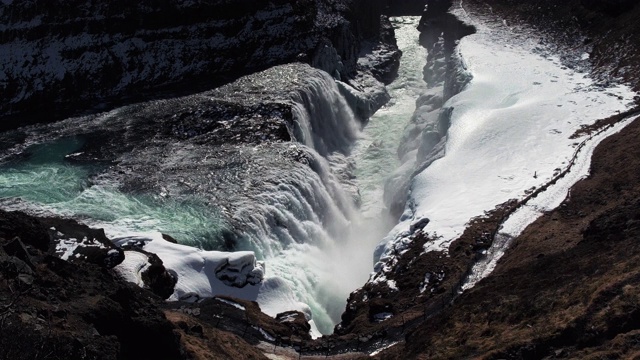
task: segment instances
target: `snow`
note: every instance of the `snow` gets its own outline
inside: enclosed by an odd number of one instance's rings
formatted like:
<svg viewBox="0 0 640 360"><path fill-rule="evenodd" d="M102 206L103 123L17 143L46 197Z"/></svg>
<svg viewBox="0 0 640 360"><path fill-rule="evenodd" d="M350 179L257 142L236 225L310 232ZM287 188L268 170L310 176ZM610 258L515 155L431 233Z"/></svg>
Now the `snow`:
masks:
<svg viewBox="0 0 640 360"><path fill-rule="evenodd" d="M635 94L626 86L619 85L605 88L596 84L588 76L565 67L556 56L543 56L544 50L532 34L518 37L499 25L490 28L462 10L455 14L478 27L478 32L460 40L458 50L466 69L474 77L464 90L446 103L444 107L454 107L444 157L435 161L413 179L404 218L380 244L383 249L382 261L394 255L394 247L412 236L411 225L426 217L431 221L421 230L438 239L425 245L425 251L447 251L449 244L461 235L469 220L510 199L522 199L527 189L540 187L553 177L555 169L566 167L574 152L574 143L583 141L568 138L582 125L586 125L628 108ZM567 190L585 173L575 169L575 176L569 176L536 202L548 201L538 206L556 206L566 196ZM535 219L540 212L536 211L518 215L529 220Z"/></svg>
<svg viewBox="0 0 640 360"><path fill-rule="evenodd" d="M80 242L77 238L59 239L56 245L55 250L55 254L63 260L68 261L74 253L78 247L96 247L102 249L108 249L105 245L98 241L93 239L89 242L86 236ZM79 258L84 255L79 254L75 254L75 258ZM63 233L57 232L57 236L63 236Z"/></svg>
<svg viewBox="0 0 640 360"><path fill-rule="evenodd" d="M251 327L259 331L265 339L266 340L271 342L275 342L276 340L275 338L268 333L262 328L257 326L253 326Z"/></svg>
<svg viewBox="0 0 640 360"><path fill-rule="evenodd" d="M78 245L77 239L73 238L68 239L64 239L56 244L56 254L63 260L68 260L73 254Z"/></svg>
<svg viewBox="0 0 640 360"><path fill-rule="evenodd" d="M393 342L389 344L376 350L369 354L370 357L372 357L376 356L381 353L381 352L390 348L398 344L398 342Z"/></svg>
<svg viewBox="0 0 640 360"><path fill-rule="evenodd" d="M144 250L155 254L162 259L165 267L175 273L178 279L175 289L169 300L179 300L182 296L192 293L205 297L210 297L216 295L224 295L248 299L256 299L260 287L250 284L241 288L226 285L216 276L216 272L225 264L229 264L238 270L238 277L246 276L248 271L256 270L260 265L256 263L254 254L250 252L235 252L205 251L192 247L173 243L163 240L160 233L150 233L142 235L121 237L113 241L118 245L123 245L132 241L145 241ZM136 252L126 251L124 264L130 261L134 263L144 260ZM132 267L125 267L118 270L122 272L131 271Z"/></svg>
<svg viewBox="0 0 640 360"><path fill-rule="evenodd" d="M194 247L172 243L164 240L160 232L147 232L133 233L105 224L105 234L113 239L115 244L121 246L129 242L144 242L143 250L156 254L162 260L165 267L178 277L174 292L167 300L175 301L196 293L200 297L213 297L219 295L234 297L258 302L262 311L273 317L282 312L296 310L304 313L312 328L311 334L315 337L321 336L313 320L309 306L297 300L293 291L282 278L265 276L264 265L256 260L255 253L248 251L229 252L215 251L205 251ZM126 251L124 262L113 269L125 279L139 284L144 259L136 251ZM246 279L244 287L228 286L215 273L224 266L228 266L226 270L235 269L238 279L242 278ZM234 271L226 271L228 277ZM258 278L262 281L251 281Z"/></svg>
<svg viewBox="0 0 640 360"><path fill-rule="evenodd" d="M393 280L387 280L387 285L390 290L396 292L394 291L398 291L398 288L396 282Z"/></svg>

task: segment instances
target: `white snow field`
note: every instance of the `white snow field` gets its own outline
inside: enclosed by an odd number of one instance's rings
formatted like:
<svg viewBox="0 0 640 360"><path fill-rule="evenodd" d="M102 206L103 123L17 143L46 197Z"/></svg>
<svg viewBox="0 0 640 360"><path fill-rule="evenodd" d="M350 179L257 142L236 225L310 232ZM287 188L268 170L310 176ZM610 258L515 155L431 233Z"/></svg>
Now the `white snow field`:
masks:
<svg viewBox="0 0 640 360"><path fill-rule="evenodd" d="M564 66L556 56L544 55L546 51L534 34L516 34L503 23L487 23L460 7L453 12L462 20L476 26L478 32L459 40L458 54L473 78L463 91L449 100L444 107L453 107L445 154L413 179L408 202L403 219L378 246L383 249L378 268L382 268L383 262L393 256L393 249L400 250L411 236L410 226L427 217L430 221L422 230L436 240L425 244L425 251L447 251L451 242L461 235L470 219L483 214L508 200L525 198L525 190L543 185L550 180L559 169L565 170L576 148L585 138L569 139L581 125L587 125L627 109L635 94L626 86L618 85L605 88L594 83L587 74L576 72ZM569 175L507 221L503 230L511 236L516 236L545 210L553 209L565 198L570 187L588 173L591 154L598 141L615 129L596 137L581 152ZM385 276L378 276L378 281L383 281Z"/></svg>

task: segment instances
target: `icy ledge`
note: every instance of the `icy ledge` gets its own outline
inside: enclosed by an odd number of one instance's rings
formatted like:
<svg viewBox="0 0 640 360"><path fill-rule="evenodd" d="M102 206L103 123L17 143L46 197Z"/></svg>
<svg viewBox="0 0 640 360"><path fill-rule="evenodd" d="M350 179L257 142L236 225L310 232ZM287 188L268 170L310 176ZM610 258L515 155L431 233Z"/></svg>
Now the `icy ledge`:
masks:
<svg viewBox="0 0 640 360"><path fill-rule="evenodd" d="M401 221L380 244L377 253L381 254L376 270L383 269L386 262L404 250L416 232L423 231L435 240L425 244L425 251L447 251L450 243L461 235L469 220L511 199L524 199L527 191L547 183L570 162L577 145L585 139L570 139L571 135L583 125L589 125L597 120L628 109L635 94L624 85L605 87L597 84L587 75L565 68L556 55L549 55L534 34L515 34L512 29L500 23L485 21L465 11L461 7L453 11L458 18L477 27L477 33L461 39L457 49L466 68L473 78L463 91L449 100L444 106L453 108L444 157L435 161L413 179L406 208ZM531 204L546 201L548 206L557 206L566 196L566 190L583 176L577 167L566 177L555 187ZM516 222L521 224L535 220L540 213L536 211L526 211L522 210L505 224L506 229ZM590 154L589 149L584 149L581 158ZM596 145L597 140L589 143L589 148ZM582 165L588 169L588 160Z"/></svg>

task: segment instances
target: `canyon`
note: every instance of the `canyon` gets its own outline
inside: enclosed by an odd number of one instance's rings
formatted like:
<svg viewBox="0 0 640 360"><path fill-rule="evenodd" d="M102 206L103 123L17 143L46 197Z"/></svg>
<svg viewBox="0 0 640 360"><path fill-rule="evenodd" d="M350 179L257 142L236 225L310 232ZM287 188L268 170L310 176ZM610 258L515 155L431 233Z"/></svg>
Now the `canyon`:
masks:
<svg viewBox="0 0 640 360"><path fill-rule="evenodd" d="M637 203L637 98L638 49L634 16L640 9L632 0L607 3L574 0L562 5L544 0L519 5L511 1L428 1L426 10L421 2L349 1L196 2L101 6L83 1L54 8L36 0L23 4L5 0L0 8L2 69L0 83L5 99L2 104L0 254L0 330L2 358L131 358L135 357L284 359L303 358L480 358L631 357L637 352Z"/></svg>

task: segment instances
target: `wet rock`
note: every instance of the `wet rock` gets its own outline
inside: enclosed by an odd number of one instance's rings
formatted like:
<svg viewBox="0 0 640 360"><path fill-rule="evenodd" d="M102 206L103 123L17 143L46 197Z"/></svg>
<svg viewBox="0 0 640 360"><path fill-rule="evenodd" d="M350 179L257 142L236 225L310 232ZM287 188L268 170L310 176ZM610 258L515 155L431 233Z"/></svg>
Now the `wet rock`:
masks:
<svg viewBox="0 0 640 360"><path fill-rule="evenodd" d="M348 103L352 108L360 120L364 122L385 104L390 100L390 96L384 86L369 73L360 73L355 78L348 81L349 83L337 82L340 92L346 99Z"/></svg>
<svg viewBox="0 0 640 360"><path fill-rule="evenodd" d="M176 239L171 236L166 234L162 234L162 238L167 241L172 243L176 244L178 243Z"/></svg>
<svg viewBox="0 0 640 360"><path fill-rule="evenodd" d="M439 143L442 138L441 134L437 132L429 131L423 131L420 141L420 145L418 149L417 157L416 158L419 163L423 161L426 157L435 147Z"/></svg>
<svg viewBox="0 0 640 360"><path fill-rule="evenodd" d="M410 231L411 233L415 233L416 231L421 230L426 226L427 226L430 221L431 220L427 218L423 218L415 222L410 225Z"/></svg>

